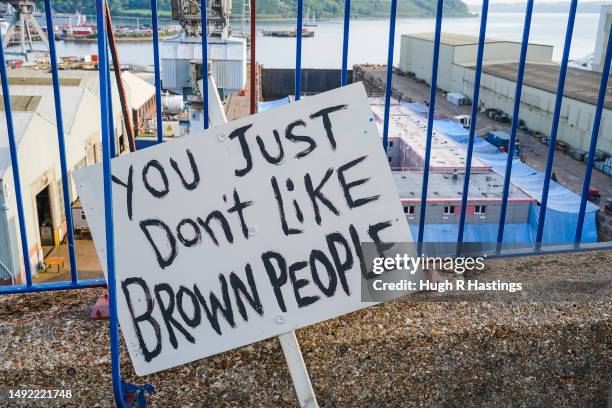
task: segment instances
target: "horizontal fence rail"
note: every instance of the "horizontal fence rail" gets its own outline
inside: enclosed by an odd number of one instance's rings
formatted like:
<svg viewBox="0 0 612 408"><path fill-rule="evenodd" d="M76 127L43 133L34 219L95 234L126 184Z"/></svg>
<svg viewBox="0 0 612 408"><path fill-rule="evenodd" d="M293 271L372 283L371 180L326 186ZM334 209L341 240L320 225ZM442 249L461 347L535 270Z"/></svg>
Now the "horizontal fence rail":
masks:
<svg viewBox="0 0 612 408"><path fill-rule="evenodd" d="M586 165L574 242L567 245L542 246L555 149L577 4L577 0L572 0L569 11L546 166L535 244L533 248L513 249L503 248L514 155L534 1L527 0L518 65L510 135L505 168L500 215L497 231L496 251L490 256L497 257L525 256L536 254L593 250L612 247L611 243L581 243L589 191L612 57L612 29L609 34ZM25 284L0 286L0 295L87 288L107 285L105 279L79 279L71 205L69 174L66 147L67 143L64 126L57 51L54 36L49 35L49 49L64 209L67 232L65 237L69 252L70 270L70 282L34 283L26 221L19 158L18 143L16 139L5 53L0 32L0 72L13 181L25 280ZM125 402L127 394L135 394L143 407L144 393L153 391L150 385L139 387L124 382L121 377L115 277L115 254L112 204L111 159L121 152L115 144L109 41L105 19L105 0L96 0L97 43L99 59L100 126L101 132L104 201L106 233L106 259L101 260L106 266L110 306L110 343L112 367L113 391L117 406L127 406ZM432 67L425 139L425 148L417 239L419 252L424 244L429 176L431 172L431 159L442 27L444 0L437 0L434 27L433 54L422 58L432 58ZM466 150L465 177L463 182L456 256L460 256L464 238L479 101L485 46L489 1L484 0L481 11L470 126ZM382 140L385 152L389 144L390 115L392 102L394 49L396 33L397 0L391 0L390 9ZM154 79L155 87L157 143L163 143L162 93L158 23L158 0L150 0L153 36ZM203 127L209 129L209 90L208 76L207 1L199 0L202 28L202 71ZM249 96L251 114L256 112L256 0L251 0L251 18L250 83ZM295 71L294 90L296 101L301 98L303 0L297 0ZM345 0L343 18L340 84L345 86L348 82L348 64L351 2ZM51 31L54 26L51 0L44 0L46 25Z"/></svg>

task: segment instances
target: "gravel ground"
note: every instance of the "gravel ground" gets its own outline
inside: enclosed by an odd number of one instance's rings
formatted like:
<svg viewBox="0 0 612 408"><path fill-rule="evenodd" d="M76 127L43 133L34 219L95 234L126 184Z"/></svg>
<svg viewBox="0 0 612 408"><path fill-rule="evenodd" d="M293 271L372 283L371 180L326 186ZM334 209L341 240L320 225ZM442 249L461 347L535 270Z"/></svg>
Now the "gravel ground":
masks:
<svg viewBox="0 0 612 408"><path fill-rule="evenodd" d="M441 407L477 406L482 407L606 407L612 376L612 305L608 296L612 275L612 251L522 258L489 261L483 279L503 275L506 280L520 280L539 291L556 287L563 296L544 297L537 301L524 297L491 302L483 294L468 301L434 294L412 296L357 312L301 330L297 334L319 403L323 407L410 407L414 406ZM0 297L0 406L113 407L107 322L87 320L88 309L104 289ZM123 348L123 374L129 382L154 384L157 392L149 399L152 407L243 407L298 406L278 341L271 339L147 377L136 378ZM71 389L74 395L71 400L8 400L7 389ZM608 291L584 291L580 288L594 286Z"/></svg>

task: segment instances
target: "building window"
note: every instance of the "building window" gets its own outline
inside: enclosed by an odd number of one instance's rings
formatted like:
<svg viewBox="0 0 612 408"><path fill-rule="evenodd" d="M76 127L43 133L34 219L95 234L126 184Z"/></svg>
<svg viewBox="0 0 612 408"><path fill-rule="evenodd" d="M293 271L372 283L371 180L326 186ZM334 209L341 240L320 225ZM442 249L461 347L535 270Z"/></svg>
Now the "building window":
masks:
<svg viewBox="0 0 612 408"><path fill-rule="evenodd" d="M405 214L414 215L415 213L415 206L413 205L409 205L411 206L404 206L403 209Z"/></svg>
<svg viewBox="0 0 612 408"><path fill-rule="evenodd" d="M393 143L395 143L393 141L389 141L389 147L393 147Z"/></svg>
<svg viewBox="0 0 612 408"><path fill-rule="evenodd" d="M482 205L476 205L474 208L474 214L481 215L487 214L486 213L486 206Z"/></svg>
<svg viewBox="0 0 612 408"><path fill-rule="evenodd" d="M84 212L81 212L81 220L86 220L86 216Z"/></svg>
<svg viewBox="0 0 612 408"><path fill-rule="evenodd" d="M451 206L453 205L449 206L445 206L443 212L444 215L455 214L455 206Z"/></svg>
<svg viewBox="0 0 612 408"><path fill-rule="evenodd" d="M392 162L392 157L388 157L389 164L390 163Z"/></svg>

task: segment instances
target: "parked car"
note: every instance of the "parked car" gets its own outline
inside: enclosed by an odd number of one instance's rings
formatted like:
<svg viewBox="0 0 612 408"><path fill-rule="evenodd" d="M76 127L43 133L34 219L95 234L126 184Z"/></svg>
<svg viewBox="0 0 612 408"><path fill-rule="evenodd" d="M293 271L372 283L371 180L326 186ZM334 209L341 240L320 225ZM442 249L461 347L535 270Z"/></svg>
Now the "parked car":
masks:
<svg viewBox="0 0 612 408"><path fill-rule="evenodd" d="M485 114L490 118L497 121L504 123L506 123L510 121L510 119L509 115L503 112L502 110L493 108L490 108L485 110Z"/></svg>

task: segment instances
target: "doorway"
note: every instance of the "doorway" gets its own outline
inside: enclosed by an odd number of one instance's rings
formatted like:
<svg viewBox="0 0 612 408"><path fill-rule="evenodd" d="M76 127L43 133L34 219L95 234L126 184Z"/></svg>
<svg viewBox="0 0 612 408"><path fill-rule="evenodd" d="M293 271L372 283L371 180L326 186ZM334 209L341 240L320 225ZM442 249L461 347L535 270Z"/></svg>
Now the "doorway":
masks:
<svg viewBox="0 0 612 408"><path fill-rule="evenodd" d="M38 218L38 224L42 246L54 246L53 225L50 190L48 185L36 195L36 210Z"/></svg>

